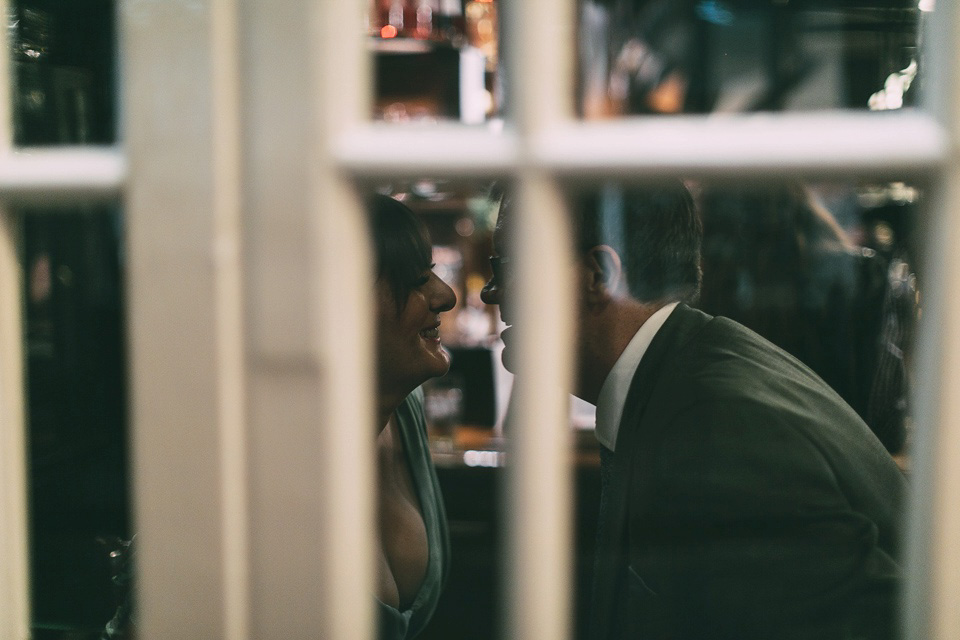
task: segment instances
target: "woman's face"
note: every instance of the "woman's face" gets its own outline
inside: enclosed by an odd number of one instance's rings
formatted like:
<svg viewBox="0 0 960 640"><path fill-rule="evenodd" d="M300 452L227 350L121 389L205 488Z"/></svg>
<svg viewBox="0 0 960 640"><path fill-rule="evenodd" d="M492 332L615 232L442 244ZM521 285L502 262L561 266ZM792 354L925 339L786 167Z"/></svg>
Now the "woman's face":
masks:
<svg viewBox="0 0 960 640"><path fill-rule="evenodd" d="M378 320L377 324L379 381L381 393L397 392L406 394L430 378L444 375L450 367L449 356L442 348L439 336L440 313L450 310L456 304L456 296L452 289L430 270L426 270L421 276L408 295L405 306L400 311L389 284L382 280L377 283Z"/></svg>

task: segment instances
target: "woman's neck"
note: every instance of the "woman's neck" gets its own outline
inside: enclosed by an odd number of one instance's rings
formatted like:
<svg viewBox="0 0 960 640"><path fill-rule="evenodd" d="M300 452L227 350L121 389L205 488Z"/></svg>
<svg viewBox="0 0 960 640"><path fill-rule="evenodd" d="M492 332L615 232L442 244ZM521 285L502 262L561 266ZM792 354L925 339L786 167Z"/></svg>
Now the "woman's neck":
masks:
<svg viewBox="0 0 960 640"><path fill-rule="evenodd" d="M378 393L377 422L377 432L381 434L387 426L391 417L406 397L408 393Z"/></svg>

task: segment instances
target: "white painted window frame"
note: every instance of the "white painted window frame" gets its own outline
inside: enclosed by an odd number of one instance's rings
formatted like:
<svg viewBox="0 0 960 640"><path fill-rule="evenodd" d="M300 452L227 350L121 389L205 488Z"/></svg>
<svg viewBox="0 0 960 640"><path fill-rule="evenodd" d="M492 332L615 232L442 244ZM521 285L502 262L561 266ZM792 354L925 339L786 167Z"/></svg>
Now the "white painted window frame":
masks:
<svg viewBox="0 0 960 640"><path fill-rule="evenodd" d="M388 176L513 176L525 205L524 234L536 246L520 276L524 315L537 315L539 331L523 341L523 363L540 362L520 383L525 391L511 453L507 637L525 640L570 638L570 482L564 391L570 385L569 292L562 277L536 280L534 271L564 274L567 236L560 183L571 177L654 177L673 174L730 179L762 176L912 178L929 180L931 227L918 365L917 418L905 625L911 640L960 638L960 486L960 396L960 328L960 219L960 156L957 149L960 84L950 53L960 38L955 3L941 0L929 34L924 111L644 118L607 123L577 123L572 112L574 0L524 0L506 16L512 122L503 134L455 125L402 129L367 123L370 73L360 31L362 3L291 0L119 0L124 137L118 148L12 149L8 82L0 82L0 486L0 637L26 639L29 633L24 395L18 225L8 205L122 197L126 211L135 511L140 546L138 583L142 638L372 638L372 446L371 437L369 253L353 181ZM9 78L6 56L0 56L0 77Z"/></svg>

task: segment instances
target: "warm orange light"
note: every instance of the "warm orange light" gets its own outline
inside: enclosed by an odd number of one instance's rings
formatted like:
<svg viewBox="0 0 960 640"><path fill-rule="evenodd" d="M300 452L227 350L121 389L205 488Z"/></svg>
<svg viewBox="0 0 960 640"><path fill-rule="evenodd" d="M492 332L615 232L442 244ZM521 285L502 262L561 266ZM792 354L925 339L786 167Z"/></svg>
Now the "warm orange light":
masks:
<svg viewBox="0 0 960 640"><path fill-rule="evenodd" d="M381 38L393 38L397 36L398 32L396 27L388 24L381 28L380 33Z"/></svg>

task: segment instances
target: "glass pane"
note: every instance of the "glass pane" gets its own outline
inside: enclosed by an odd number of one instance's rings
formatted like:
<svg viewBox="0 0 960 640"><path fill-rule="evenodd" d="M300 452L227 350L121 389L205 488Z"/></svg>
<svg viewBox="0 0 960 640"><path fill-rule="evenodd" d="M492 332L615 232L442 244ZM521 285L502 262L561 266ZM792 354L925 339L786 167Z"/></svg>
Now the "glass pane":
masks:
<svg viewBox="0 0 960 640"><path fill-rule="evenodd" d="M916 104L924 67L920 33L935 4L930 0L868 0L860 3L843 0L796 2L725 0L583 0L580 4L580 72L579 107L582 115L589 119L638 114L736 112L838 109L894 109Z"/></svg>
<svg viewBox="0 0 960 640"><path fill-rule="evenodd" d="M367 29L374 70L374 119L392 122L431 122L441 120L459 121L468 124L479 124L500 118L504 107L502 62L499 53L499 0L370 0Z"/></svg>
<svg viewBox="0 0 960 640"><path fill-rule="evenodd" d="M622 585L634 572L658 598L659 624L680 637L710 637L699 632L726 625L732 637L747 637L751 624L764 625L772 638L813 623L800 637L830 637L830 629L847 624L871 637L897 637L895 617L903 574L899 526L904 520L904 475L909 473L912 411L908 401L914 363L914 331L921 304L920 186L905 183L713 184L687 180L664 184L582 186L568 193L577 231L579 361L568 426L573 440L573 638L592 637L595 576L616 593L604 621L642 627L643 592ZM458 301L440 312L440 338L452 360L450 372L422 384L429 446L443 496L452 544L450 578L422 638L492 638L500 635L506 544L503 534L505 454L514 428L510 352L518 347L499 315L511 303L511 269L537 250L513 244L508 220L520 215L506 180L484 185L425 179L379 185L379 190L403 201L424 220L432 236L434 271L455 291ZM708 327L718 335L694 341L695 347L651 341L637 368L623 372L621 363L654 310L681 298L688 307L673 309L655 335L672 336L678 321L723 316ZM695 440L679 446L668 436L638 445L622 432L608 435L616 403L624 407L620 429L644 434L657 426L685 424ZM677 190L684 192L702 233L698 251L674 247ZM613 464L632 467L635 494L606 494L617 472L605 473L603 445L613 449ZM632 537L621 555L608 553L610 527ZM656 419L629 414L643 388L651 390L645 411L656 412ZM586 285L622 268L605 293ZM659 353L656 369L641 379L644 358ZM671 411L693 411L708 408L689 425ZM604 500L623 505L625 518L616 521ZM861 523L877 533L860 548ZM750 422L755 402L768 422ZM617 253L598 257L591 250L600 244ZM817 600L810 593L830 593L830 587L844 593ZM733 615L703 604L723 601ZM884 566L861 562L865 552Z"/></svg>
<svg viewBox="0 0 960 640"><path fill-rule="evenodd" d="M116 141L116 126L114 4L112 0L84 0L72 2L58 2L54 0L12 0L10 4L10 33L12 48L14 142L18 145L108 144Z"/></svg>
<svg viewBox="0 0 960 640"><path fill-rule="evenodd" d="M500 498L498 489L503 463L502 425L510 388L510 376L500 365L496 333L497 313L481 301L480 292L490 275L488 258L498 202L489 184L466 181L423 179L364 186L366 194L374 199L369 209L379 263L378 292L386 286L389 301L378 295L378 406L383 407L396 385L407 398L396 413L401 430L414 431L418 425L404 406L421 406L428 449L442 495L443 526L448 530L452 549L434 567L445 566L449 574L432 616L427 615L420 639L462 638L479 640L495 637L500 615ZM382 507L397 488L396 475L383 466L391 443L389 422L378 437L380 532L379 542L389 562L391 549L410 552L417 536L407 535L400 539L388 519L397 512ZM422 222L430 243L427 256L412 249L417 242L403 244L414 224L391 222L408 219L411 215ZM416 333L439 320L436 342L418 337L414 351L403 348L404 329L411 325ZM433 524L422 479L414 470L412 483L420 500L420 511L428 532ZM418 284L416 279L429 271L430 260L433 274ZM407 302L401 311L391 301L403 298ZM399 600L403 603L403 581L398 578ZM428 546L438 544L435 538L428 536ZM406 437L406 444L412 449L414 440ZM388 563L399 577L395 562ZM408 449L411 467L415 460Z"/></svg>
<svg viewBox="0 0 960 640"><path fill-rule="evenodd" d="M823 379L859 414L888 450L904 463L911 420L908 401L915 324L920 312L915 225L920 190L903 183L886 184L790 184L775 188L704 187L698 200L704 225L703 265L704 279L699 305L707 313L729 317L749 327L802 361Z"/></svg>
<svg viewBox="0 0 960 640"><path fill-rule="evenodd" d="M108 622L117 613L118 601L126 587L127 540L131 537L128 503L126 415L127 411L120 214L115 208L90 207L70 210L24 210L23 253L28 411L30 536L33 638L49 639L100 638Z"/></svg>
<svg viewBox="0 0 960 640"><path fill-rule="evenodd" d="M130 528L127 447L127 410L122 271L122 216L117 206L80 206L52 209L23 208L16 213L23 216L22 252L24 280L29 489L29 525L32 637L39 639L100 639L112 618L119 624L125 614L117 605L129 602ZM21 146L44 145L109 144L116 140L114 4L111 0L87 0L65 3L48 0L13 0L9 8L13 86L14 143Z"/></svg>
<svg viewBox="0 0 960 640"><path fill-rule="evenodd" d="M571 192L578 265L578 395L598 405L594 444L601 490L577 504L578 523L592 519L597 537L580 536L581 554L595 557L595 625L621 630L612 637L794 637L899 637L897 619L904 569L902 544L912 409L908 402L923 278L918 269L920 187L903 183L715 184L678 180L667 184L609 185Z"/></svg>

